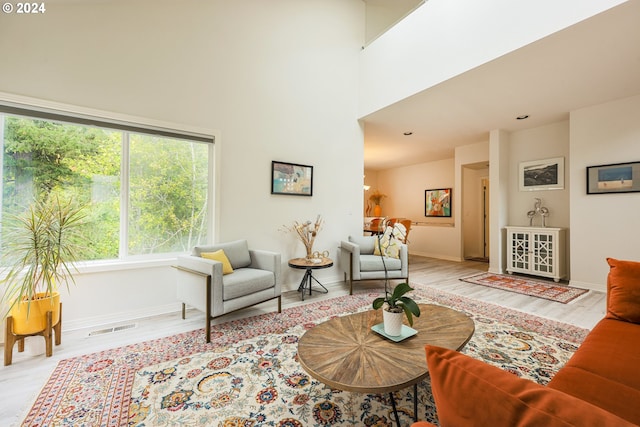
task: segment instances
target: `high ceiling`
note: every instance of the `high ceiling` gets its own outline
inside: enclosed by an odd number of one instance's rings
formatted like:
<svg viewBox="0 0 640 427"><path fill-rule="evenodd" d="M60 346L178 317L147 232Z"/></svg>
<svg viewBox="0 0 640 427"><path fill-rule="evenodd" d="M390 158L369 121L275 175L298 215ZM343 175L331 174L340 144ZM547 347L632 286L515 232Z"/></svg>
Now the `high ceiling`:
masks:
<svg viewBox="0 0 640 427"><path fill-rule="evenodd" d="M488 140L489 131L495 129L515 131L568 119L570 111L613 100L640 94L640 0L631 0L621 5L499 58L369 115L363 118L365 126L364 168L375 170L439 160L453 157L455 147ZM527 120L515 120L520 115L529 115ZM404 132L413 132L405 137Z"/></svg>

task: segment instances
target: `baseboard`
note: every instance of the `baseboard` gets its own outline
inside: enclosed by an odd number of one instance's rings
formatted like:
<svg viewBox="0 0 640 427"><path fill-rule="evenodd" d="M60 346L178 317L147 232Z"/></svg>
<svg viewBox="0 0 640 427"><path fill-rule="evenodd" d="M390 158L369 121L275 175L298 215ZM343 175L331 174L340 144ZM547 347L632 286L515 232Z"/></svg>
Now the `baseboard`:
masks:
<svg viewBox="0 0 640 427"><path fill-rule="evenodd" d="M461 262L464 260L460 257L448 256L444 256L441 254L429 253L417 251L412 251L408 254L411 256L412 255L426 257L433 258L450 261Z"/></svg>
<svg viewBox="0 0 640 427"><path fill-rule="evenodd" d="M569 282L569 286L574 287L592 290L593 291L601 292L605 292L606 294L607 288L606 290L606 285L601 285L588 282L584 282L575 280L570 280Z"/></svg>
<svg viewBox="0 0 640 427"><path fill-rule="evenodd" d="M181 303L177 301L174 303L153 307L149 307L137 310L133 310L106 315L70 320L63 319L63 330L67 331L90 328L101 327L107 325L119 324L129 322L133 320L167 314L178 312L181 310ZM333 285L344 282L343 277L340 271L340 274L322 278L321 282L326 286ZM291 291L297 291L300 282L285 284L282 287L282 292ZM0 336L0 343L4 343L4 332ZM4 323L0 329L4 331Z"/></svg>
<svg viewBox="0 0 640 427"><path fill-rule="evenodd" d="M85 318L68 321L63 319L63 329L68 331L89 328L93 328L118 323L128 322L133 320L161 315L178 312L181 310L181 302L174 303L160 306L146 308L138 310L133 310L106 315Z"/></svg>

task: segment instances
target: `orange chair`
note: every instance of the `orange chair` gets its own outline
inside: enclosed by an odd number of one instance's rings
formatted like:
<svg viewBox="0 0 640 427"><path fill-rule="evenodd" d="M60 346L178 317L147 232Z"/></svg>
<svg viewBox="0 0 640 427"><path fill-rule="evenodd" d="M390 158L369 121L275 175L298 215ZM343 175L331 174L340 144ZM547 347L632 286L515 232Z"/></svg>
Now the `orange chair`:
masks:
<svg viewBox="0 0 640 427"><path fill-rule="evenodd" d="M408 243L408 237L411 227L412 222L408 219L405 219L400 221L400 222L406 229L405 238L403 243Z"/></svg>
<svg viewBox="0 0 640 427"><path fill-rule="evenodd" d="M391 218L387 220L386 226L388 226L393 227L398 221L399 223L401 219L399 218Z"/></svg>

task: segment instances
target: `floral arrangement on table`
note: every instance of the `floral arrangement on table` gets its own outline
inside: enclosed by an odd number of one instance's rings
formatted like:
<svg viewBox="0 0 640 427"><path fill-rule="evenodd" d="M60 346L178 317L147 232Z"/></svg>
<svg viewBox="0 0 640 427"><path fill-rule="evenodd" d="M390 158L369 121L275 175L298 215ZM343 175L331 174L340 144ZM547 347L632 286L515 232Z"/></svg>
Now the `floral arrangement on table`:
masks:
<svg viewBox="0 0 640 427"><path fill-rule="evenodd" d="M323 224L323 221L320 215L318 215L314 224L309 220L301 223L297 221L294 221L293 226L283 226L288 231L295 232L305 247L306 251L306 259L313 259L313 246L315 239Z"/></svg>
<svg viewBox="0 0 640 427"><path fill-rule="evenodd" d="M382 192L381 194L379 190L376 190L369 196L369 200L373 202L376 205L380 205L381 202L383 198L388 197L384 194Z"/></svg>

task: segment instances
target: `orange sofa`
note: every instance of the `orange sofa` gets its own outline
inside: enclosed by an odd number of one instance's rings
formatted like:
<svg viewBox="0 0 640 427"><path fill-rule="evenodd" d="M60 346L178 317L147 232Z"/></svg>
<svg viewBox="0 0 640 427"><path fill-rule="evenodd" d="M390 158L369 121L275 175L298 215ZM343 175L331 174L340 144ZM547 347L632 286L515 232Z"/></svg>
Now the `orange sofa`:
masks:
<svg viewBox="0 0 640 427"><path fill-rule="evenodd" d="M588 335L580 347L567 363L554 377L547 386L543 386L452 350L431 346L426 346L426 354L440 427L490 426L494 427L537 426L553 427L558 426L640 426L640 263L607 258L610 268L607 283L607 314ZM411 427L425 427L433 425L420 420Z"/></svg>

